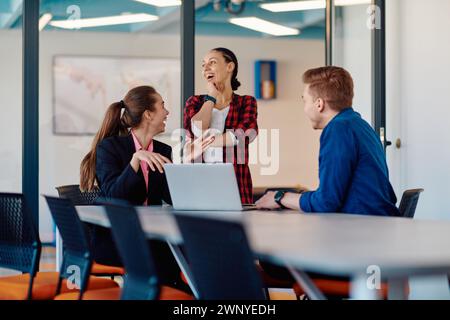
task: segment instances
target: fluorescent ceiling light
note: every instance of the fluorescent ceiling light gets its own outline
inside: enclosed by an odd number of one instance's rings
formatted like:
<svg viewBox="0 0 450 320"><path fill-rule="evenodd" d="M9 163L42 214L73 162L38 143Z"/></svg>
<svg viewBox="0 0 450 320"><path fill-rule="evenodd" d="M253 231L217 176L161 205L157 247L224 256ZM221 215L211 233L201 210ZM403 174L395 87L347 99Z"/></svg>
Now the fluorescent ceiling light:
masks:
<svg viewBox="0 0 450 320"><path fill-rule="evenodd" d="M144 22L154 21L159 19L158 16L147 14L124 14L124 15L101 17L99 18L93 18L70 20L62 20L49 22L51 26L67 29L76 29L94 27L115 25L135 23Z"/></svg>
<svg viewBox="0 0 450 320"><path fill-rule="evenodd" d="M280 12L299 11L321 9L326 9L326 0L309 0L307 1L290 1L274 3L262 4L261 3L260 7L266 10L274 12ZM335 6L345 6L366 4L370 4L372 0L335 0Z"/></svg>
<svg viewBox="0 0 450 320"><path fill-rule="evenodd" d="M253 30L277 36L297 35L301 32L297 29L287 27L267 21L259 18L253 17L247 17L245 18L230 18L229 22L236 25Z"/></svg>
<svg viewBox="0 0 450 320"><path fill-rule="evenodd" d="M335 5L338 6L345 6L358 5L367 4L371 4L372 1L370 0L335 0Z"/></svg>
<svg viewBox="0 0 450 320"><path fill-rule="evenodd" d="M312 0L310 1L294 1L274 3L264 4L261 5L261 8L274 12L300 11L307 10L322 9L326 7L326 1L322 0Z"/></svg>
<svg viewBox="0 0 450 320"><path fill-rule="evenodd" d="M52 14L48 13L45 13L39 20L39 31L42 31L52 19L53 18Z"/></svg>
<svg viewBox="0 0 450 320"><path fill-rule="evenodd" d="M175 6L179 6L183 3L182 2L181 0L135 0L135 1L151 5L159 7L166 7Z"/></svg>

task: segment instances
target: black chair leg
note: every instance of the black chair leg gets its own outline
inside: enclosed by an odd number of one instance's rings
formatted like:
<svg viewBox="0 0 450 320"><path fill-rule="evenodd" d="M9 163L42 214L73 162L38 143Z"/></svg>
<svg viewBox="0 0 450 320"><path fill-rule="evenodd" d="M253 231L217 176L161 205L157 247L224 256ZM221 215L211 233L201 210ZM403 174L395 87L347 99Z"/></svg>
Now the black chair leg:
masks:
<svg viewBox="0 0 450 320"><path fill-rule="evenodd" d="M264 286L263 291L264 289L264 293L265 295L267 300L270 300L270 295L269 290L267 286Z"/></svg>

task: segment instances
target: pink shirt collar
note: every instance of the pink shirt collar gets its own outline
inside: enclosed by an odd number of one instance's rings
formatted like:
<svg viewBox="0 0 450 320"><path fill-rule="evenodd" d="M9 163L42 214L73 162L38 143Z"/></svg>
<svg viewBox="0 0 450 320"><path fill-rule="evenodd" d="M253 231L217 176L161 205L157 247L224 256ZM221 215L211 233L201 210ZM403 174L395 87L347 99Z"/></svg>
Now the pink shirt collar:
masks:
<svg viewBox="0 0 450 320"><path fill-rule="evenodd" d="M136 151L142 150L144 149L141 145L133 130L131 130L131 135L132 135ZM151 140L146 150L152 152L153 150L153 140Z"/></svg>

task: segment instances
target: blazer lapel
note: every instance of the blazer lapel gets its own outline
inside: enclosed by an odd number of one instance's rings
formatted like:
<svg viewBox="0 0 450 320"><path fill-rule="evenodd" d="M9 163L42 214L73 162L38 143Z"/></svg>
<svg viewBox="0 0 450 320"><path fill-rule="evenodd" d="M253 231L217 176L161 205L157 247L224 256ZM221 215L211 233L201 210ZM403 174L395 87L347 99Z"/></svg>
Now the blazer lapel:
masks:
<svg viewBox="0 0 450 320"><path fill-rule="evenodd" d="M159 141L153 139L153 152L158 153L162 154L161 153L161 146L159 142Z"/></svg>
<svg viewBox="0 0 450 320"><path fill-rule="evenodd" d="M125 148L127 155L127 159L124 161L130 162L133 156L133 155L136 151L133 138L131 134L128 134L130 135L126 136L126 141ZM137 173L143 178L144 178L143 173L140 166L139 165L139 169Z"/></svg>

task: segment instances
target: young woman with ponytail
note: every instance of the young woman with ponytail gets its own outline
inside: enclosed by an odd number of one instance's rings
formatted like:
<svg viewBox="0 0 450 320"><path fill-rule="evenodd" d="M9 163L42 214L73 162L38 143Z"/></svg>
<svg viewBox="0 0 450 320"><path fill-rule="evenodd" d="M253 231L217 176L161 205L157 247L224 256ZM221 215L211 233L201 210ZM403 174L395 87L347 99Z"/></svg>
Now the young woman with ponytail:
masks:
<svg viewBox="0 0 450 320"><path fill-rule="evenodd" d="M238 62L236 56L231 50L224 48L214 48L204 58L202 64L202 73L206 83L207 94L192 96L187 100L184 111L184 127L187 131L187 141L185 149L185 160L192 161L200 160L204 162L233 162L242 203L247 204L253 203L252 181L248 164L248 146L256 137L258 132L257 117L257 103L254 97L247 95L239 95L234 93L241 84L237 79L238 69ZM194 153L192 146L195 142L207 136L206 143L200 144L203 154Z"/></svg>
<svg viewBox="0 0 450 320"><path fill-rule="evenodd" d="M165 130L165 122L169 113L165 108L163 98L151 86L141 86L130 90L122 101L114 103L109 106L100 129L95 137L90 151L84 158L81 164L80 184L81 190L91 190L97 185L104 197L124 199L135 205L161 205L163 200L167 203L172 204L163 168L164 163L170 163L172 155L171 147L153 138Z"/></svg>
<svg viewBox="0 0 450 320"><path fill-rule="evenodd" d="M170 163L172 156L171 147L153 138L164 131L166 119L169 113L165 108L163 98L151 86L141 86L130 90L121 101L111 104L107 110L102 124L93 141L91 149L82 161L80 171L80 189L85 190L92 190L96 185L100 188L102 196L109 198L117 198L126 200L134 205L161 205L163 200L167 203L172 204L163 167L164 163ZM117 254L109 229L95 226L91 228L91 242L94 260L99 263L108 265L121 266L121 261ZM149 243L158 266L163 266L158 270L163 284L177 287L181 283L180 276L180 271L167 244L152 239Z"/></svg>

